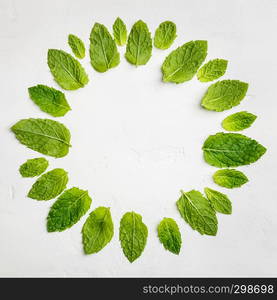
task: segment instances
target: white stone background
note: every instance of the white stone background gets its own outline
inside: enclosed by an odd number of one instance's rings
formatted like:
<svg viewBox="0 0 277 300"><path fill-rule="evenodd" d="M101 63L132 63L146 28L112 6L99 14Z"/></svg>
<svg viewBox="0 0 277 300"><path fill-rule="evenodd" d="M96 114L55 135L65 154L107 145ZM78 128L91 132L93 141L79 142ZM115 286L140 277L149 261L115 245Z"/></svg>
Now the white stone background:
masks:
<svg viewBox="0 0 277 300"><path fill-rule="evenodd" d="M0 276L37 276L141 277L260 276L277 276L277 189L276 178L277 154L276 113L277 109L276 82L277 67L276 56L277 1L237 0L186 1L182 0L116 0L112 1L78 0L24 0L0 0L0 59L1 105L0 132L1 142L0 153L1 161L0 184ZM88 54L82 62L90 76L90 82L84 89L65 93L73 109L66 116L58 119L71 130L73 147L67 157L60 159L49 158L50 168L61 167L69 172L69 187L76 186L88 190L93 199L91 210L99 206L110 206L115 226L114 238L100 253L87 256L83 255L80 230L88 214L75 226L62 233L47 233L45 220L50 207L54 201L39 202L25 197L35 179L22 179L17 168L27 159L42 156L19 144L9 129L17 120L30 117L51 118L36 107L28 97L27 88L40 83L58 88L49 71L46 60L48 47L70 51L67 41L67 34L73 33L81 37L89 46L89 34L94 22L104 23L110 30L117 15L125 21L129 30L136 20L142 19L149 25L152 35L159 23L165 20L173 20L177 25L178 37L172 47L165 51L153 49L153 56L146 66L135 67L127 63L124 57L124 48L120 48L121 62L119 66L103 74L98 73L91 68ZM171 50L186 42L198 39L207 39L209 44L207 60L215 58L229 59L229 66L224 79L238 79L249 83L249 90L241 105L222 113L210 112L201 108L199 104L202 96L209 84L199 83L196 78L180 85L161 83L160 65ZM239 189L229 190L217 187L212 181L211 176L216 169L203 162L201 147L207 135L222 131L220 123L228 115L245 109L259 116L253 126L243 132L259 141L268 148L267 154L255 164L238 168L249 177L249 183ZM233 214L229 216L218 214L219 229L216 237L202 236L187 225L181 218L175 206L180 190L198 189L202 192L205 185L228 194L233 203ZM123 255L118 238L119 221L122 215L130 209L140 213L149 229L147 245L141 257L131 265ZM182 234L183 244L180 255L176 256L164 250L157 237L156 226L163 217L173 217L179 225Z"/></svg>

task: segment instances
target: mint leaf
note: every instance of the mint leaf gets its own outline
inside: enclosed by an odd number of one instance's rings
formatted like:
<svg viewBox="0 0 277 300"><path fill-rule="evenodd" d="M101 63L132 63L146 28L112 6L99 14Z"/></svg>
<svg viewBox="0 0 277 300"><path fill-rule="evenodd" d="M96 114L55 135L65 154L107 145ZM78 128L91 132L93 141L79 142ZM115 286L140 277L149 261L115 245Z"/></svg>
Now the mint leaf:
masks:
<svg viewBox="0 0 277 300"><path fill-rule="evenodd" d="M12 132L13 132L18 140L24 145L31 149L39 152L43 154L55 157L62 157L68 154L70 143L70 133L68 129L62 124L56 121L48 119L35 119L31 118L21 120L11 127Z"/></svg>
<svg viewBox="0 0 277 300"><path fill-rule="evenodd" d="M50 171L44 174L40 177L37 180L33 185L31 189L28 194L28 197L37 200L49 200L54 198L60 194L66 187L68 180L68 176L66 171L62 169L57 168Z"/></svg>
<svg viewBox="0 0 277 300"><path fill-rule="evenodd" d="M239 187L248 182L248 178L240 171L233 169L222 169L224 170L219 170L216 172L215 172L213 176L214 182L220 186L227 188L235 188Z"/></svg>
<svg viewBox="0 0 277 300"><path fill-rule="evenodd" d="M232 212L232 204L227 195L224 194L215 190L208 188L206 188L204 189L207 199L210 201L211 205L214 209L216 211L220 213L227 214L231 214Z"/></svg>
<svg viewBox="0 0 277 300"><path fill-rule="evenodd" d="M196 230L201 234L203 234L215 236L217 232L217 224L218 224L215 211L211 206L209 202L200 192L195 190L190 190L192 191L186 192L181 191L181 196L177 202L177 207L182 217L191 227L192 229Z"/></svg>
<svg viewBox="0 0 277 300"><path fill-rule="evenodd" d="M145 65L149 60L152 54L152 43L151 34L149 31L147 24L145 23L141 20L138 20L133 26L130 33L128 38L126 50L125 57L129 63L130 63L137 66L140 65Z"/></svg>
<svg viewBox="0 0 277 300"><path fill-rule="evenodd" d="M186 81L191 80L196 73L198 69L205 59L207 54L207 41L197 40L199 41L191 41L183 45L170 53L166 58L162 66L163 80L165 82L182 83Z"/></svg>
<svg viewBox="0 0 277 300"><path fill-rule="evenodd" d="M235 106L239 105L245 96L248 89L248 84L237 80L223 80L215 83L210 86L202 99L201 105L206 109L215 111L220 112L231 108Z"/></svg>
<svg viewBox="0 0 277 300"><path fill-rule="evenodd" d="M165 218L159 223L158 228L158 236L161 243L163 244L165 249L175 254L179 254L181 246L182 241L181 239L181 235L177 224L174 219L170 218Z"/></svg>
<svg viewBox="0 0 277 300"><path fill-rule="evenodd" d="M240 131L250 127L255 120L256 120L257 116L246 111L240 111L242 112L235 113L225 118L222 123L222 126L225 130L230 131Z"/></svg>
<svg viewBox="0 0 277 300"><path fill-rule="evenodd" d="M80 38L75 35L71 34L69 34L68 37L68 43L71 48L72 51L77 58L81 59L85 57L85 47L83 42Z"/></svg>
<svg viewBox="0 0 277 300"><path fill-rule="evenodd" d="M228 61L223 59L213 59L215 60L211 60L204 65L204 66L199 69L197 73L197 77L200 82L207 82L212 81L219 78L225 74L227 67Z"/></svg>
<svg viewBox="0 0 277 300"><path fill-rule="evenodd" d="M95 23L92 29L90 36L90 54L91 64L96 71L101 72L105 72L110 69L116 67L120 62L120 58L118 50L115 42L107 29L103 24Z"/></svg>
<svg viewBox="0 0 277 300"><path fill-rule="evenodd" d="M112 218L110 212L110 208L103 207L99 207L91 212L89 216L83 226L82 231L82 236L84 252L87 254L97 253L107 245L111 240L114 234L114 228Z"/></svg>
<svg viewBox="0 0 277 300"><path fill-rule="evenodd" d="M155 47L163 50L168 49L173 43L176 37L177 37L176 32L176 26L173 22L169 21L165 21L160 24L155 33L154 42Z"/></svg>
<svg viewBox="0 0 277 300"><path fill-rule="evenodd" d="M146 244L148 234L148 230L146 226L142 221L142 216L134 212L126 212L123 216L120 222L120 230L119 237L124 254L131 263L141 256Z"/></svg>
<svg viewBox="0 0 277 300"><path fill-rule="evenodd" d="M116 45L122 46L126 44L127 38L127 31L125 23L118 17L115 21L113 25L113 33L115 40L115 42L118 44Z"/></svg>
<svg viewBox="0 0 277 300"><path fill-rule="evenodd" d="M209 136L204 143L202 148L204 153L204 158L207 163L213 166L218 167L235 167L243 165L247 165L255 162L266 152L266 148L261 145L256 141L246 136L236 133L217 133L217 134Z"/></svg>
<svg viewBox="0 0 277 300"><path fill-rule="evenodd" d="M39 85L28 88L29 95L30 97L36 105L38 105L41 110L55 117L58 117L63 116L71 109L65 97L64 93L60 92L60 91L50 87L43 85Z"/></svg>
<svg viewBox="0 0 277 300"><path fill-rule="evenodd" d="M90 207L92 201L89 195L88 196L88 192L75 187L67 190L62 193L57 200L53 205L50 210L47 219L47 228L48 232L62 231L66 229L71 227L78 222L83 215L87 212Z"/></svg>
<svg viewBox="0 0 277 300"><path fill-rule="evenodd" d="M43 157L41 158L28 159L25 163L20 166L19 171L22 177L33 177L37 176L41 174L47 169L48 165L48 161L44 158Z"/></svg>
<svg viewBox="0 0 277 300"><path fill-rule="evenodd" d="M88 76L79 61L69 54L62 50L52 49L48 49L48 65L53 76L55 80L60 86L66 90L75 90L79 88L83 87L89 82Z"/></svg>

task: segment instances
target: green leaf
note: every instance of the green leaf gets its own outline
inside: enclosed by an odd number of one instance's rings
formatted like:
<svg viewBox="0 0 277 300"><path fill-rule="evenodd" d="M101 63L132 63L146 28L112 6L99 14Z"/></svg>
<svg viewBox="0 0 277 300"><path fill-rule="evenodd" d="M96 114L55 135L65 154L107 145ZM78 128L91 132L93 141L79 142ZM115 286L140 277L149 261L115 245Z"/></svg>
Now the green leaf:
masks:
<svg viewBox="0 0 277 300"><path fill-rule="evenodd" d="M45 158L41 157L41 158L28 159L25 163L20 166L19 171L22 177L34 177L39 175L43 173L47 168L49 164L47 160Z"/></svg>
<svg viewBox="0 0 277 300"><path fill-rule="evenodd" d="M191 80L205 59L207 54L207 41L197 40L199 41L191 41L179 47L170 53L166 58L162 66L163 80L165 82L182 83L186 81Z"/></svg>
<svg viewBox="0 0 277 300"><path fill-rule="evenodd" d="M145 65L149 60L152 54L152 43L151 34L149 31L147 24L145 23L141 20L138 20L133 26L130 33L128 38L126 50L125 57L129 63L130 63L137 66L140 65Z"/></svg>
<svg viewBox="0 0 277 300"><path fill-rule="evenodd" d="M37 200L49 200L54 198L60 194L66 187L68 180L68 176L66 171L62 169L57 168L50 171L44 174L40 177L37 180L33 185L31 189L28 194L28 197Z"/></svg>
<svg viewBox="0 0 277 300"><path fill-rule="evenodd" d="M48 119L35 119L31 118L21 120L11 127L11 129L15 135L18 140L24 145L31 149L39 152L43 154L55 157L62 157L68 154L70 143L70 133L68 129L62 124L56 121Z"/></svg>
<svg viewBox="0 0 277 300"><path fill-rule="evenodd" d="M182 241L181 239L181 235L177 224L174 219L170 218L165 218L159 223L158 228L158 236L165 249L175 254L179 254L181 246Z"/></svg>
<svg viewBox="0 0 277 300"><path fill-rule="evenodd" d="M248 182L248 178L240 171L233 169L222 169L224 170L219 170L216 172L215 172L213 176L214 182L220 186L227 188L235 188L239 187Z"/></svg>
<svg viewBox="0 0 277 300"><path fill-rule="evenodd" d="M97 253L107 245L111 240L114 234L114 228L112 218L110 212L110 208L103 207L99 207L91 212L89 216L83 226L82 231L82 236L84 252L87 254Z"/></svg>
<svg viewBox="0 0 277 300"><path fill-rule="evenodd" d="M123 215L120 224L120 231L119 236L121 244L122 249L124 254L131 263L140 257L146 245L147 238L148 234L148 230L146 225L142 221L142 216L134 212L128 212Z"/></svg>
<svg viewBox="0 0 277 300"><path fill-rule="evenodd" d="M255 162L266 152L266 148L264 147L256 141L246 136L236 133L217 133L217 134L209 136L204 143L202 148L204 153L204 158L207 163L213 166L218 167L235 167L243 165L247 165Z"/></svg>
<svg viewBox="0 0 277 300"><path fill-rule="evenodd" d="M115 21L113 25L113 33L115 40L115 42L118 44L116 45L122 46L126 44L127 38L127 31L125 23L118 17Z"/></svg>
<svg viewBox="0 0 277 300"><path fill-rule="evenodd" d="M85 47L83 42L80 38L75 35L71 34L69 34L68 37L68 43L71 48L72 51L77 58L81 59L85 57Z"/></svg>
<svg viewBox="0 0 277 300"><path fill-rule="evenodd" d="M207 82L212 81L219 78L225 74L227 67L228 61L223 59L213 59L208 62L198 70L197 75L198 80L201 82Z"/></svg>
<svg viewBox="0 0 277 300"><path fill-rule="evenodd" d="M235 106L239 105L245 96L248 89L248 84L244 82L237 80L223 80L215 83L210 86L202 99L201 105L206 109L215 111L219 112L230 109Z"/></svg>
<svg viewBox="0 0 277 300"><path fill-rule="evenodd" d="M120 62L120 56L115 42L107 29L103 24L95 23L92 29L90 36L90 54L91 64L96 71L101 72L105 72L110 69L116 67Z"/></svg>
<svg viewBox="0 0 277 300"><path fill-rule="evenodd" d="M222 126L225 130L230 131L240 131L250 127L255 120L256 120L257 116L246 111L240 111L242 112L235 113L225 118L222 123Z"/></svg>
<svg viewBox="0 0 277 300"><path fill-rule="evenodd" d="M83 215L87 212L90 207L92 200L88 194L88 192L75 187L67 190L62 193L57 200L53 205L50 210L47 219L47 228L48 232L62 231L66 229L71 227L79 221Z"/></svg>
<svg viewBox="0 0 277 300"><path fill-rule="evenodd" d="M67 90L75 90L79 88L83 87L89 82L88 76L79 61L69 54L62 50L52 49L48 49L48 65L53 76L56 82L63 88Z"/></svg>
<svg viewBox="0 0 277 300"><path fill-rule="evenodd" d="M214 209L216 211L220 213L227 214L231 214L232 212L232 204L227 195L212 189L206 187L204 190L207 198L210 201L211 205Z"/></svg>
<svg viewBox="0 0 277 300"><path fill-rule="evenodd" d="M214 210L207 199L198 191L194 190L190 190L192 191L186 192L181 191L182 195L177 202L177 207L182 217L191 227L192 229L196 230L201 234L203 234L215 236L217 232L217 224L218 224L215 211Z"/></svg>
<svg viewBox="0 0 277 300"><path fill-rule="evenodd" d="M165 21L160 24L155 33L154 42L155 47L163 50L168 49L173 43L176 37L177 37L176 32L176 26L173 22L169 21Z"/></svg>
<svg viewBox="0 0 277 300"><path fill-rule="evenodd" d="M38 105L41 110L55 117L65 116L64 115L71 109L65 97L64 93L60 92L60 91L45 85L39 85L28 88L29 95L30 97L36 105Z"/></svg>

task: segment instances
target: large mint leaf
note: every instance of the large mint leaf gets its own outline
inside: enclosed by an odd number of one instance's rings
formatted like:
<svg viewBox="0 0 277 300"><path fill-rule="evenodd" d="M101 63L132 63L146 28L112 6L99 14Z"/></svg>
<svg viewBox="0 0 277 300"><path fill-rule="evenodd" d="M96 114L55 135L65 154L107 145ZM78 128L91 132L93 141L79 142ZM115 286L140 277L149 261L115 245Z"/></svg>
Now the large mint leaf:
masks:
<svg viewBox="0 0 277 300"><path fill-rule="evenodd" d="M216 167L235 167L243 165L247 165L255 162L266 152L266 148L264 147L256 141L246 136L240 134L234 133L217 133L217 134L209 136L204 143L203 148L202 146L205 161L209 164Z"/></svg>
<svg viewBox="0 0 277 300"><path fill-rule="evenodd" d="M67 90L75 90L79 88L83 87L87 84L89 80L87 75L84 69L78 60L77 61L74 57L62 50L52 49L48 49L48 65L53 76L56 82L63 88Z"/></svg>
<svg viewBox="0 0 277 300"><path fill-rule="evenodd" d="M222 126L225 130L230 131L240 131L250 127L255 120L256 120L257 116L246 111L242 111L233 114L225 118L222 123Z"/></svg>
<svg viewBox="0 0 277 300"><path fill-rule="evenodd" d="M215 211L225 214L231 214L232 212L232 204L227 195L224 194L220 192L209 188L205 188L205 193L207 198L210 202Z"/></svg>
<svg viewBox="0 0 277 300"><path fill-rule="evenodd" d="M44 172L47 168L49 163L48 162L45 158L41 157L41 158L28 159L25 163L20 166L19 171L22 177L33 177L38 176Z"/></svg>
<svg viewBox="0 0 277 300"><path fill-rule="evenodd" d="M214 182L220 186L228 188L235 188L240 187L244 184L248 182L248 180L247 176L240 171L233 169L222 169L224 170L219 170L214 173L213 178Z"/></svg>
<svg viewBox="0 0 277 300"><path fill-rule="evenodd" d="M119 236L121 244L122 249L124 254L131 263L140 257L146 245L147 238L148 234L148 230L146 226L142 221L142 216L134 212L126 212L123 216L120 222L120 231Z"/></svg>
<svg viewBox="0 0 277 300"><path fill-rule="evenodd" d="M182 192L181 196L177 202L177 207L181 215L184 219L191 227L192 229L197 230L201 234L203 234L215 236L217 232L217 224L218 224L215 211L214 210L207 199L198 191L193 190L188 192Z"/></svg>
<svg viewBox="0 0 277 300"><path fill-rule="evenodd" d="M227 67L228 61L223 59L213 59L208 62L202 67L198 70L197 75L198 80L201 82L207 82L212 81L219 78L225 74Z"/></svg>
<svg viewBox="0 0 277 300"><path fill-rule="evenodd" d="M169 21L166 21L161 23L155 32L154 41L154 43L155 47L163 50L168 49L172 44L177 36L176 33L176 26L173 22Z"/></svg>
<svg viewBox="0 0 277 300"><path fill-rule="evenodd" d="M116 67L120 62L120 57L117 48L116 44L111 35L105 26L99 23L95 23L92 29L90 36L90 54L91 64L96 71L101 72L105 72L110 69Z"/></svg>
<svg viewBox="0 0 277 300"><path fill-rule="evenodd" d="M125 56L128 62L132 64L137 66L140 65L145 65L149 60L152 54L152 43L151 34L149 31L147 24L145 23L141 20L138 20L133 26L130 33L128 38Z"/></svg>
<svg viewBox="0 0 277 300"><path fill-rule="evenodd" d="M215 83L210 86L202 99L201 105L206 109L215 111L219 112L230 109L235 106L239 105L245 96L248 89L248 84L244 82L237 80L223 80Z"/></svg>
<svg viewBox="0 0 277 300"><path fill-rule="evenodd" d="M165 249L175 254L179 254L181 246L182 241L181 239L181 235L177 224L174 219L170 218L165 218L159 223L158 228L158 236L160 241L163 245Z"/></svg>
<svg viewBox="0 0 277 300"><path fill-rule="evenodd" d="M30 97L36 105L38 105L41 110L55 117L65 116L64 115L71 109L65 97L64 93L60 92L60 91L45 85L39 85L28 88L29 95Z"/></svg>
<svg viewBox="0 0 277 300"><path fill-rule="evenodd" d="M178 48L170 53L166 58L162 66L163 80L165 82L182 83L186 81L191 80L205 59L207 54L207 41L196 40L198 41L191 41Z"/></svg>
<svg viewBox="0 0 277 300"><path fill-rule="evenodd" d="M71 34L69 34L68 37L68 43L71 48L72 51L77 58L81 59L85 57L85 47L83 42L80 38L75 35Z"/></svg>
<svg viewBox="0 0 277 300"><path fill-rule="evenodd" d="M35 119L31 118L21 120L14 125L13 125L11 129L14 133L17 139L24 145L31 149L39 152L43 154L55 157L62 157L67 155L70 145L70 133L68 129L62 124L56 121L48 119Z"/></svg>
<svg viewBox="0 0 277 300"><path fill-rule="evenodd" d="M50 210L47 219L47 228L48 232L62 231L66 229L71 227L78 222L83 215L87 212L90 207L92 201L87 191L78 188L74 187L67 190L62 193L57 200L53 205Z"/></svg>
<svg viewBox="0 0 277 300"><path fill-rule="evenodd" d="M66 187L68 180L68 176L66 171L62 169L57 168L50 171L44 174L40 177L37 180L33 185L31 189L28 194L28 197L33 199L40 200L49 200L54 198L60 194Z"/></svg>
<svg viewBox="0 0 277 300"><path fill-rule="evenodd" d="M103 207L99 207L92 212L91 212L84 225L82 229L82 236L84 252L87 254L97 253L107 245L111 240L114 234L114 228L112 218L110 212L110 208Z"/></svg>
<svg viewBox="0 0 277 300"><path fill-rule="evenodd" d="M115 21L113 25L113 33L115 40L117 44L117 45L122 46L126 44L127 38L127 31L125 23L118 17Z"/></svg>

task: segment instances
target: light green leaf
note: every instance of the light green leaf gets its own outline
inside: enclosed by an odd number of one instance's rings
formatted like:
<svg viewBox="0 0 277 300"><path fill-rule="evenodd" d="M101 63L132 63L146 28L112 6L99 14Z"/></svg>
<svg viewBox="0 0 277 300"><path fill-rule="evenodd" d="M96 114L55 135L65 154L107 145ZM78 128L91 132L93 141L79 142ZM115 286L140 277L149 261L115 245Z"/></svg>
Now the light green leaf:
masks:
<svg viewBox="0 0 277 300"><path fill-rule="evenodd" d="M244 82L237 80L223 80L215 83L210 86L202 99L201 105L206 109L215 111L219 112L230 109L235 106L239 105L245 96L248 89L248 84Z"/></svg>
<svg viewBox="0 0 277 300"><path fill-rule="evenodd" d="M33 177L37 176L41 174L46 170L48 166L48 162L45 158L41 157L41 158L28 159L25 163L20 166L19 171L22 177Z"/></svg>
<svg viewBox="0 0 277 300"><path fill-rule="evenodd" d="M65 97L64 93L60 92L60 91L45 85L39 85L28 88L29 95L30 97L36 105L38 105L41 110L55 117L65 116L64 115L71 109Z"/></svg>
<svg viewBox="0 0 277 300"><path fill-rule="evenodd" d="M56 82L63 88L67 90L75 90L79 88L83 87L89 82L88 76L79 61L69 54L62 50L52 49L48 49L48 65L53 76Z"/></svg>
<svg viewBox="0 0 277 300"><path fill-rule="evenodd" d="M242 112L235 113L225 118L222 123L222 126L225 130L230 131L240 131L250 127L255 120L256 120L257 116L246 111L240 111Z"/></svg>
<svg viewBox="0 0 277 300"><path fill-rule="evenodd" d="M66 171L62 169L57 168L50 171L44 174L40 177L37 180L33 185L31 189L28 194L28 197L37 200L49 200L54 198L60 194L66 187L68 180L68 176Z"/></svg>
<svg viewBox="0 0 277 300"><path fill-rule="evenodd" d="M81 59L85 57L85 47L83 42L80 38L75 35L71 34L69 34L68 37L68 43L71 48L72 51L77 58Z"/></svg>
<svg viewBox="0 0 277 300"><path fill-rule="evenodd" d="M111 240L114 234L114 228L112 218L110 212L110 208L103 207L99 207L92 212L91 212L89 216L83 226L82 231L82 236L84 252L88 254L96 253L103 249Z"/></svg>
<svg viewBox="0 0 277 300"><path fill-rule="evenodd" d="M197 230L201 234L203 234L215 236L217 232L217 224L218 224L215 211L211 206L209 202L199 191L192 190L188 192L181 191L182 195L177 202L177 207L181 215L184 219L191 227L192 229Z"/></svg>
<svg viewBox="0 0 277 300"><path fill-rule="evenodd" d="M90 54L91 64L96 71L101 72L105 72L110 69L116 67L120 62L120 56L115 42L107 29L103 24L95 23L92 29L90 36Z"/></svg>
<svg viewBox="0 0 277 300"><path fill-rule="evenodd" d="M148 233L148 230L146 226L142 221L142 216L134 212L128 212L123 215L120 224L120 232L119 236L121 244L122 249L124 254L131 263L140 257L146 245Z"/></svg>
<svg viewBox="0 0 277 300"><path fill-rule="evenodd" d="M216 172L215 172L213 176L214 182L220 186L227 188L235 188L239 187L248 182L248 178L240 171L233 169L222 169L224 170L219 170Z"/></svg>
<svg viewBox="0 0 277 300"><path fill-rule="evenodd" d="M199 41L191 41L183 45L170 53L166 58L162 66L163 80L165 82L182 83L186 81L191 80L205 59L207 54L207 41L197 40Z"/></svg>
<svg viewBox="0 0 277 300"><path fill-rule="evenodd" d="M228 61L223 59L213 59L208 62L198 70L197 75L198 80L201 82L207 82L212 81L219 78L225 74L227 67Z"/></svg>
<svg viewBox="0 0 277 300"><path fill-rule="evenodd" d="M115 40L115 42L118 44L116 45L122 46L126 44L127 38L127 29L125 23L118 17L115 21L113 25L113 33Z"/></svg>
<svg viewBox="0 0 277 300"><path fill-rule="evenodd" d="M159 223L158 228L158 236L165 249L175 254L179 254L181 246L182 241L181 239L181 235L177 224L174 219L170 218L165 218Z"/></svg>
<svg viewBox="0 0 277 300"><path fill-rule="evenodd" d="M173 22L169 21L165 21L160 24L155 33L154 42L155 47L163 50L168 49L173 43L176 37L177 37L176 32L176 26Z"/></svg>
<svg viewBox="0 0 277 300"><path fill-rule="evenodd" d="M88 192L75 187L67 190L62 193L57 200L53 205L50 210L47 219L47 228L48 232L62 231L66 229L71 227L79 221L83 215L87 212L90 207L92 200L88 194Z"/></svg>
<svg viewBox="0 0 277 300"><path fill-rule="evenodd" d="M266 152L266 148L264 147L256 141L246 136L236 133L217 133L217 134L209 136L204 143L202 148L204 153L204 158L207 163L213 166L218 167L235 167L243 165L247 165L255 162Z"/></svg>
<svg viewBox="0 0 277 300"><path fill-rule="evenodd" d="M18 140L24 145L31 149L39 152L43 154L55 157L62 157L68 154L70 143L70 133L68 129L62 124L56 121L48 119L35 119L31 118L21 120L11 127L11 129L15 135Z"/></svg>
<svg viewBox="0 0 277 300"><path fill-rule="evenodd" d="M149 31L147 24L145 23L141 20L138 20L133 26L130 33L128 38L126 50L125 57L129 63L130 63L137 66L140 65L145 65L149 60L152 54L152 43L151 34Z"/></svg>
<svg viewBox="0 0 277 300"><path fill-rule="evenodd" d="M215 190L208 188L206 188L204 189L207 199L210 201L211 205L214 209L216 211L220 213L227 214L231 214L232 212L232 204L227 195L224 194Z"/></svg>

